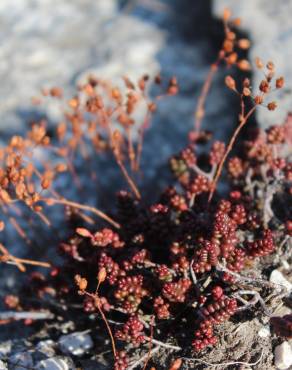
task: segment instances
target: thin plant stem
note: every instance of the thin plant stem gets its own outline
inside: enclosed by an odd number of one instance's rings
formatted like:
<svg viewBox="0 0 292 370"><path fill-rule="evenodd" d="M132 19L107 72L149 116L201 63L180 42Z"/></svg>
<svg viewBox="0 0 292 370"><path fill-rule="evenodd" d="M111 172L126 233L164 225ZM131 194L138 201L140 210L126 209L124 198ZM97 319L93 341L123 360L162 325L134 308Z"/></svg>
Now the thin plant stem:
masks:
<svg viewBox="0 0 292 370"><path fill-rule="evenodd" d="M226 362L216 363L210 363L201 359L191 358L182 357L182 360L193 362L197 362L210 366L214 367L221 366L219 367L226 366L237 365L254 366L258 364L261 360L263 355L263 348L257 361L251 363L239 361Z"/></svg>
<svg viewBox="0 0 292 370"><path fill-rule="evenodd" d="M211 65L206 79L202 88L201 93L199 97L198 102L195 113L195 120L194 127L196 132L199 132L201 128L201 124L205 114L205 105L208 94L212 84L213 79L218 69L219 64L222 58L219 54L216 62Z"/></svg>
<svg viewBox="0 0 292 370"><path fill-rule="evenodd" d="M148 353L143 356L138 360L130 366L129 366L127 370L133 370L139 366L141 364L148 358L149 354L148 352L146 352ZM150 359L156 352L158 352L161 348L160 346L156 346L158 347L153 348L150 353Z"/></svg>
<svg viewBox="0 0 292 370"><path fill-rule="evenodd" d="M154 317L152 316L151 322L150 325L150 329L149 346L148 357L147 357L144 365L143 370L146 370L147 365L150 360L151 356L151 352L153 344L153 321Z"/></svg>
<svg viewBox="0 0 292 370"><path fill-rule="evenodd" d="M116 157L117 162L125 178L133 192L138 200L142 199L141 198L141 195L136 185L129 175L127 170L123 163L122 163L121 159Z"/></svg>
<svg viewBox="0 0 292 370"><path fill-rule="evenodd" d="M72 207L73 208L79 209L90 212L95 214L109 223L118 229L120 228L120 224L116 222L110 217L103 212L91 206L85 205L62 198L63 199L49 198L42 198L42 201L46 202L49 204L59 204Z"/></svg>
<svg viewBox="0 0 292 370"><path fill-rule="evenodd" d="M245 116L246 117L242 117L240 124L238 125L231 138L229 142L223 157L222 158L219 164L212 184L212 188L209 195L208 201L210 202L216 189L216 187L220 177L226 160L233 147L236 140L241 130L245 125L250 117L255 111L257 107L255 104L250 110Z"/></svg>

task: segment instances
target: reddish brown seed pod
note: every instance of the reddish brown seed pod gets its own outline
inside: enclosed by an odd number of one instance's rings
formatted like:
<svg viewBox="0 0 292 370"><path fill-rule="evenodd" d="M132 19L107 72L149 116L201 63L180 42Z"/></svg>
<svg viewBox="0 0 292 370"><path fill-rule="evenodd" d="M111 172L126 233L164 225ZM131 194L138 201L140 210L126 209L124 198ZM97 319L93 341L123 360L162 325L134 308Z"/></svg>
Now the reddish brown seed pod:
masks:
<svg viewBox="0 0 292 370"><path fill-rule="evenodd" d="M88 230L84 228L77 228L76 231L77 234L83 237L90 238L92 237L92 233Z"/></svg>
<svg viewBox="0 0 292 370"><path fill-rule="evenodd" d="M267 106L268 110L273 111L277 108L277 103L274 101L267 104Z"/></svg>
<svg viewBox="0 0 292 370"><path fill-rule="evenodd" d="M230 89L234 91L236 91L236 84L234 79L229 75L227 77L226 75L225 82L226 86Z"/></svg>
<svg viewBox="0 0 292 370"><path fill-rule="evenodd" d="M105 281L107 275L106 270L104 267L100 269L98 273L98 279L99 283L101 283Z"/></svg>
<svg viewBox="0 0 292 370"><path fill-rule="evenodd" d="M249 62L245 59L243 59L237 62L237 64L238 68L243 71L250 71L251 67Z"/></svg>
<svg viewBox="0 0 292 370"><path fill-rule="evenodd" d="M283 88L285 81L283 77L280 77L276 79L276 88L279 89Z"/></svg>
<svg viewBox="0 0 292 370"><path fill-rule="evenodd" d="M239 48L245 50L249 49L250 47L250 41L247 39L239 39L237 43Z"/></svg>

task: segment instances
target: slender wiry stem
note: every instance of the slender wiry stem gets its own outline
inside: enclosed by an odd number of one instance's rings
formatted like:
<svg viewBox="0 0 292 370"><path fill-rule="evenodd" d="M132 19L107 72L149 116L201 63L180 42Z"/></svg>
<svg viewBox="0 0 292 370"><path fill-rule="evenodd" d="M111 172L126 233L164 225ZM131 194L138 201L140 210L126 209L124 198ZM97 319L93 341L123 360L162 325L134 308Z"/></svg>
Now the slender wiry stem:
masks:
<svg viewBox="0 0 292 370"><path fill-rule="evenodd" d="M208 94L214 77L218 69L219 64L221 60L221 56L219 55L215 63L212 64L209 70L207 77L205 81L200 95L198 101L197 107L195 113L195 120L194 127L196 132L200 131L202 121L205 114L205 105Z"/></svg>
<svg viewBox="0 0 292 370"><path fill-rule="evenodd" d="M233 147L236 140L241 130L245 125L247 122L249 118L255 111L257 106L255 104L255 106L251 108L249 112L241 119L240 123L237 127L232 136L229 142L223 157L222 158L218 166L215 177L212 184L212 189L211 189L208 201L210 202L211 201L219 179L220 177L226 160Z"/></svg>
<svg viewBox="0 0 292 370"><path fill-rule="evenodd" d="M261 305L263 309L265 314L270 317L272 316L272 314L268 309L263 299L259 293L260 292L258 292L254 290L238 290L233 296L238 299L241 298L241 295L252 295L255 297L249 301L245 301L243 306L237 308L237 311L242 311L249 308L249 307L253 306L257 303L259 302Z"/></svg>
<svg viewBox="0 0 292 370"><path fill-rule="evenodd" d="M107 319L105 315L101 306L99 297L97 293L95 294L90 293L85 291L84 293L88 296L92 298L96 304L96 305L105 324L109 335L111 340L112 348L115 359L117 355L117 354L114 337L111 329ZM98 291L99 285L98 285L96 289L96 293Z"/></svg>
<svg viewBox="0 0 292 370"><path fill-rule="evenodd" d="M248 277L247 276L243 276L237 273L230 270L224 266L220 264L217 264L216 269L219 271L223 271L233 276L240 282L245 283L250 283L252 287L253 286L257 284L268 288L272 288L279 291L283 291L287 293L288 294L289 293L287 289L284 285L278 284L264 280L264 279Z"/></svg>
<svg viewBox="0 0 292 370"><path fill-rule="evenodd" d="M13 257L13 258L15 262L29 265L43 267L47 268L51 268L51 264L46 262L32 260L28 259L24 259L16 257ZM10 262L8 261L7 263L14 264L13 260L12 262Z"/></svg>
<svg viewBox="0 0 292 370"><path fill-rule="evenodd" d="M150 361L151 356L151 352L153 344L153 324L154 318L153 315L151 320L150 327L150 337L147 337L149 341L149 346L148 355L145 361L143 368L143 370L146 370L148 362Z"/></svg>
<svg viewBox="0 0 292 370"><path fill-rule="evenodd" d="M25 266L20 262L18 261L16 257L12 256L5 247L1 244L0 245L0 250L3 254L6 260L6 262L9 262L9 260L13 261L21 272L25 272L26 270Z"/></svg>
<svg viewBox="0 0 292 370"><path fill-rule="evenodd" d="M119 229L120 227L121 226L110 217L103 212L91 206L85 205L62 198L63 199L49 198L42 198L42 201L46 201L45 202L50 205L53 204L60 204L74 208L81 209L95 214L106 221L111 224L115 227Z"/></svg>
<svg viewBox="0 0 292 370"><path fill-rule="evenodd" d="M128 368L127 370L133 370L139 366L141 364L148 358L149 354L148 352L146 352L148 353L143 356L129 367ZM160 346L156 346L158 347L153 348L150 353L150 359L156 352L158 352L161 348Z"/></svg>
<svg viewBox="0 0 292 370"><path fill-rule="evenodd" d="M173 350L178 351L182 350L182 348L178 346L173 345L166 343L160 341L153 338L151 339L150 337L146 337L144 338L148 341L152 341L155 344L162 347Z"/></svg>
<svg viewBox="0 0 292 370"><path fill-rule="evenodd" d="M107 330L109 334L111 340L113 352L115 359L117 355L117 353L115 343L112 331L108 322L103 311L99 302L99 298L97 298L98 302L97 303L97 307L107 328Z"/></svg>
<svg viewBox="0 0 292 370"><path fill-rule="evenodd" d="M120 159L121 158L116 157L117 162L125 178L133 192L138 200L142 199L141 198L141 195L136 185L132 179L131 178L126 168Z"/></svg>
<svg viewBox="0 0 292 370"><path fill-rule="evenodd" d="M210 363L201 359L191 358L182 357L182 360L193 362L198 362L209 366L216 367L236 365L254 366L258 364L261 360L263 355L263 348L260 355L260 356L256 362L250 363L238 361L227 362L215 363Z"/></svg>

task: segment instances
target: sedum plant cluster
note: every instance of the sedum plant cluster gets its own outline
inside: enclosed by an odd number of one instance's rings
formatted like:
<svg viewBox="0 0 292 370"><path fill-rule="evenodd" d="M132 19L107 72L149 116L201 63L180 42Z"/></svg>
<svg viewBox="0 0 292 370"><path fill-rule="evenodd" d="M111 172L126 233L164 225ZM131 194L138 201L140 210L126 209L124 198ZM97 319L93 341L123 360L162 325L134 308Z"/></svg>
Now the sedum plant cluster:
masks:
<svg viewBox="0 0 292 370"><path fill-rule="evenodd" d="M21 236L26 236L15 217L9 217L9 212L20 205L27 208L48 225L52 222L46 214L46 207L60 205L65 207L67 217L76 225L70 238L57 247L63 261L59 264L22 259L10 254L8 246L0 245L1 262L14 264L22 271L30 264L49 268L50 273L32 272L26 298L7 295L4 302L10 309L38 311L45 308L48 302L55 302L51 309L59 313L60 307L77 307L78 315L89 328L96 324L92 317L102 320L111 342L115 370L134 369L131 354L135 348L143 348L146 353L144 369L157 345L181 355L204 353L218 342L218 329L223 322L230 320L245 320L240 312L250 309L271 316L273 307L268 307L265 300L271 293L282 298L288 294L284 287L269 282L263 267L269 264L274 255L288 255L292 233L292 213L287 204L292 203L292 164L291 160L292 132L292 115L284 123L264 130L253 130L239 146L237 139L256 108L277 109L277 103L269 99L270 93L284 86L284 78L275 76L275 66L269 61L265 67L261 60L256 61L257 68L263 69L264 78L255 90L247 77L240 87L230 75L225 81L228 88L238 95L240 108L239 121L228 143L212 140L212 134L201 129L207 95L214 74L221 64L236 66L245 72L249 67L248 61L239 58L235 48L246 50L250 41L238 38L232 27L240 22L230 20L230 12L224 12L225 39L216 61L212 66L197 107L194 130L190 131L188 145L168 161L174 180L152 205L144 201L134 177L139 171L145 131L160 99L178 93L178 83L174 77L166 83L157 75L154 80L162 92L150 100L145 90L150 77L144 75L136 84L124 77L126 94L119 88L91 76L68 103L64 121L58 124L54 135L50 135L44 122L35 123L26 137L14 136L6 148L1 149L0 196L2 210ZM76 159L85 161L95 152L110 151L129 189L117 193L117 209L109 215L94 207L75 202L53 188L54 179L66 172L78 183L78 177L74 165ZM283 337L291 337L291 316L280 318L272 317L271 324L275 333ZM138 126L132 115L139 104L144 104L146 111L145 120ZM44 163L35 155L36 151L53 153L54 161ZM63 98L61 90L55 88L43 92L43 97ZM98 224L89 214L101 218ZM21 217L22 208L18 208L17 216ZM133 140L134 129L138 140Z"/></svg>

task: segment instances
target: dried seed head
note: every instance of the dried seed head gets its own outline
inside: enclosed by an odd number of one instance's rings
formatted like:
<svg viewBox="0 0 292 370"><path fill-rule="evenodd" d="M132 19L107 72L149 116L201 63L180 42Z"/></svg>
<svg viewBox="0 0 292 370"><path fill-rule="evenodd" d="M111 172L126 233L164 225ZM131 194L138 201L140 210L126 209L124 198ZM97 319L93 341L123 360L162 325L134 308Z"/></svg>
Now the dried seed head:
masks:
<svg viewBox="0 0 292 370"><path fill-rule="evenodd" d="M264 93L268 93L270 90L270 86L267 80L262 80L259 86L259 90L263 92Z"/></svg>
<svg viewBox="0 0 292 370"><path fill-rule="evenodd" d="M232 14L230 9L229 8L225 8L223 12L223 19L224 21L228 21L230 19L231 15Z"/></svg>
<svg viewBox="0 0 292 370"><path fill-rule="evenodd" d="M268 110L273 111L277 108L277 103L274 101L269 103L268 104L267 106Z"/></svg>
<svg viewBox="0 0 292 370"><path fill-rule="evenodd" d="M264 65L261 59L257 57L255 60L256 66L258 69L262 69L264 66Z"/></svg>
<svg viewBox="0 0 292 370"><path fill-rule="evenodd" d="M226 75L225 82L226 86L230 89L234 91L236 91L236 84L234 79L229 75L227 77Z"/></svg>
<svg viewBox="0 0 292 370"><path fill-rule="evenodd" d="M45 178L42 179L41 183L41 187L44 189L48 189L51 185L51 180L45 177Z"/></svg>
<svg viewBox="0 0 292 370"><path fill-rule="evenodd" d="M250 63L246 60L244 59L237 62L237 64L238 68L243 71L249 71L251 68Z"/></svg>
<svg viewBox="0 0 292 370"><path fill-rule="evenodd" d="M71 108L76 109L79 105L79 101L78 97L76 97L71 99L70 99L68 103L68 104Z"/></svg>
<svg viewBox="0 0 292 370"><path fill-rule="evenodd" d="M5 223L2 221L0 221L0 232L4 230L5 226Z"/></svg>
<svg viewBox="0 0 292 370"><path fill-rule="evenodd" d="M238 57L237 53L234 52L230 54L226 57L226 60L227 64L232 65L236 63L238 58Z"/></svg>
<svg viewBox="0 0 292 370"><path fill-rule="evenodd" d="M250 41L247 39L242 39L238 40L238 47L241 49L246 50L250 48Z"/></svg>
<svg viewBox="0 0 292 370"><path fill-rule="evenodd" d="M236 34L234 32L230 31L228 33L227 31L226 37L228 40L233 41L236 39Z"/></svg>
<svg viewBox="0 0 292 370"><path fill-rule="evenodd" d="M273 71L275 70L275 66L273 62L271 61L269 61L266 66L268 70Z"/></svg>
<svg viewBox="0 0 292 370"><path fill-rule="evenodd" d="M227 53L231 53L233 51L234 47L234 42L232 41L227 39L227 40L224 41L223 46L223 50Z"/></svg>
<svg viewBox="0 0 292 370"><path fill-rule="evenodd" d="M279 77L276 81L276 87L277 89L281 89L284 85L285 81L283 77Z"/></svg>
<svg viewBox="0 0 292 370"><path fill-rule="evenodd" d="M118 101L121 99L121 93L119 89L117 88L113 88L111 92L112 98Z"/></svg>
<svg viewBox="0 0 292 370"><path fill-rule="evenodd" d="M259 105L263 103L263 97L259 95L255 96L254 100L255 104Z"/></svg>
<svg viewBox="0 0 292 370"><path fill-rule="evenodd" d="M107 274L106 270L103 266L99 271L98 275L98 279L99 283L101 283L105 281Z"/></svg>
<svg viewBox="0 0 292 370"><path fill-rule="evenodd" d="M88 230L84 228L77 228L76 231L76 233L83 237L91 238L92 236L91 232Z"/></svg>
<svg viewBox="0 0 292 370"><path fill-rule="evenodd" d="M242 23L241 18L236 18L232 20L232 24L237 27L239 27L241 24Z"/></svg>
<svg viewBox="0 0 292 370"><path fill-rule="evenodd" d="M55 168L56 172L61 173L67 171L67 165L63 163L58 164Z"/></svg>
<svg viewBox="0 0 292 370"><path fill-rule="evenodd" d="M251 91L248 87L244 87L243 90L243 95L247 97L251 95Z"/></svg>
<svg viewBox="0 0 292 370"><path fill-rule="evenodd" d="M75 282L78 287L82 293L83 292L86 290L87 286L88 283L86 279L81 277L80 275L75 275Z"/></svg>
<svg viewBox="0 0 292 370"><path fill-rule="evenodd" d="M243 82L243 86L246 87L250 87L250 80L247 78L245 78Z"/></svg>
<svg viewBox="0 0 292 370"><path fill-rule="evenodd" d="M61 88L57 87L54 87L50 89L50 94L52 97L61 98L62 98L63 94L63 92Z"/></svg>

